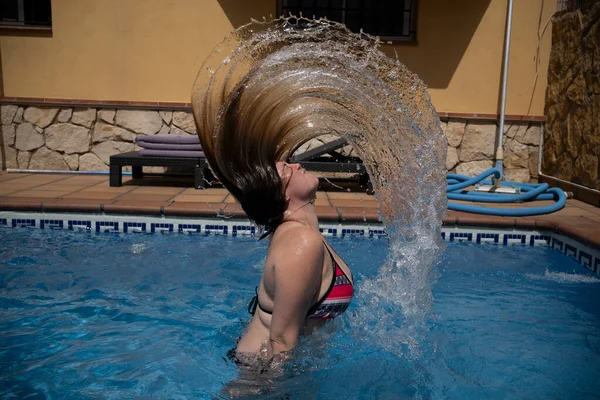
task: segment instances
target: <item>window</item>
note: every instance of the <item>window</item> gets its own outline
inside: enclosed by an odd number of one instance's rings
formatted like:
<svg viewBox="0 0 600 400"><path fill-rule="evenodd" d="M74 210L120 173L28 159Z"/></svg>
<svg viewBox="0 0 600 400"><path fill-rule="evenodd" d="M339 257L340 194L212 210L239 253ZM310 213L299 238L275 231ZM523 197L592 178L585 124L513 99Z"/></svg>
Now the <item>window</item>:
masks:
<svg viewBox="0 0 600 400"><path fill-rule="evenodd" d="M311 18L315 16L316 18L325 17L330 20L344 23L352 32L359 32L361 27L365 33L378 36L384 40L404 40L408 41L415 40L416 16L416 0L278 0L278 6L277 15L283 15L287 16L290 14L299 16L301 12L304 17Z"/></svg>
<svg viewBox="0 0 600 400"><path fill-rule="evenodd" d="M51 0L0 0L0 25L11 27L51 27Z"/></svg>

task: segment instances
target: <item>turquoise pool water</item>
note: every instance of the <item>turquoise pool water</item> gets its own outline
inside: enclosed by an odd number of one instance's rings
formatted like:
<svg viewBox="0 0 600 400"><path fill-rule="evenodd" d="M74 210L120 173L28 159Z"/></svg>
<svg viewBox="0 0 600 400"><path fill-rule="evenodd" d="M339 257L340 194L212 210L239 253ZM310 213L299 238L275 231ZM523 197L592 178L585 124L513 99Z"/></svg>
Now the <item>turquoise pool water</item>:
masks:
<svg viewBox="0 0 600 400"><path fill-rule="evenodd" d="M267 243L252 238L184 235L104 234L3 228L0 232L0 398L65 399L128 398L226 398L235 392L260 389L262 393L244 398L347 399L379 398L490 399L522 398L593 399L600 393L600 280L570 258L546 248L535 248L453 244L447 247L431 278L434 301L414 346L419 351L390 350L389 342L384 346L374 338L402 336L402 325L372 327L373 318L398 322L403 318L380 292L376 302L360 288L374 279L387 254L389 243L383 239L331 239L331 243L352 267L357 283L357 295L346 315L299 345L296 355L279 376L247 379L224 357L243 330L248 302L259 279ZM364 334L382 328L378 335Z"/></svg>

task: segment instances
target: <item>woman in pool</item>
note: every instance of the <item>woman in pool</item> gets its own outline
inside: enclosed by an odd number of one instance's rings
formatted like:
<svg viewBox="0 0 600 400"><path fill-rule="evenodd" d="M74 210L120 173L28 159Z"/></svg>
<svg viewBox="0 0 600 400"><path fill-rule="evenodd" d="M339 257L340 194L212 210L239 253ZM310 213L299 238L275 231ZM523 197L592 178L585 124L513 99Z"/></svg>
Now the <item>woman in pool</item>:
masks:
<svg viewBox="0 0 600 400"><path fill-rule="evenodd" d="M300 125L311 126L297 117L294 105L280 101L285 92L285 83L265 90L264 86L254 87L241 81L229 96L213 97L205 94L194 99L192 104L198 133L205 155L213 173L237 200L248 217L268 232L270 240L263 276L249 307L253 315L234 352L229 354L239 364L251 364L260 360L269 362L276 356L294 348L300 335L309 333L329 319L334 318L345 311L353 295L352 276L347 266L333 250L320 233L314 203L319 182L317 177L302 169L299 164L289 164L280 160L288 158L293 140L289 133Z"/></svg>
<svg viewBox="0 0 600 400"><path fill-rule="evenodd" d="M275 165L281 182L281 189L287 204L281 216L274 216L279 221L272 234L262 278L255 297L251 302L249 309L254 314L246 331L239 341L237 347L238 354L254 354L259 353L265 358L270 360L276 355L290 350L296 345L299 335L309 333L329 319L334 318L344 312L350 303L353 293L352 276L346 264L341 260L325 240L319 231L314 204L319 179L301 168L299 164L291 164L279 162Z"/></svg>

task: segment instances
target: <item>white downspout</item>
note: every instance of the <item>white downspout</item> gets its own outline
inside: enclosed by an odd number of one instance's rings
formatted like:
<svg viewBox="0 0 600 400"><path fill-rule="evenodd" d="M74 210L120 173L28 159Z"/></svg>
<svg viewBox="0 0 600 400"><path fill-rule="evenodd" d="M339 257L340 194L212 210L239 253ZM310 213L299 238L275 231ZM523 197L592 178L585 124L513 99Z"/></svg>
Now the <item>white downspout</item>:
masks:
<svg viewBox="0 0 600 400"><path fill-rule="evenodd" d="M511 30L512 24L513 0L509 0L508 4L507 19L505 37L505 45L503 63L502 85L501 94L501 99L500 116L499 127L497 135L497 145L495 159L496 157L496 163L495 167L500 170L503 177L503 138L505 114L507 85L508 77L508 70L510 50Z"/></svg>

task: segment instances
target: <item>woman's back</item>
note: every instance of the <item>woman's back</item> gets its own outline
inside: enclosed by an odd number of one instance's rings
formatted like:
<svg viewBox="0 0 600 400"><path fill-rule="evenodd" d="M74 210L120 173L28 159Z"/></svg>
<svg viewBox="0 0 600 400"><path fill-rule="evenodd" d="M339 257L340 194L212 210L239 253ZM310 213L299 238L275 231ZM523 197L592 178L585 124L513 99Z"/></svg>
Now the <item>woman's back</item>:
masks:
<svg viewBox="0 0 600 400"><path fill-rule="evenodd" d="M286 347L295 345L298 334L294 334L295 330L301 334L309 333L316 327L322 324L322 320L306 319L307 311L325 295L334 279L334 261L329 256L321 234L317 231L297 222L290 221L283 224L277 229L271 240L263 274L258 290L256 311L244 335L238 343L237 351L244 353L258 353L268 340L279 342Z"/></svg>

